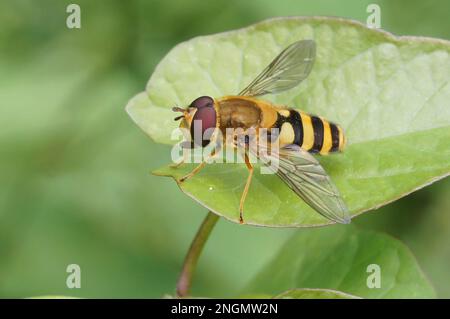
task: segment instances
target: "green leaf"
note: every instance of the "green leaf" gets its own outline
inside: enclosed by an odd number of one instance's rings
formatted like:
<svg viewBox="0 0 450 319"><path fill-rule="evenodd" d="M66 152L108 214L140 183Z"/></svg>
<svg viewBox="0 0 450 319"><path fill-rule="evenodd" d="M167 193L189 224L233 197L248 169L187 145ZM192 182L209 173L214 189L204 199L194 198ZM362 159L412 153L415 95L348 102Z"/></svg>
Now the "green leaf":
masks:
<svg viewBox="0 0 450 319"><path fill-rule="evenodd" d="M291 289L279 294L274 296L269 294L246 294L240 297L248 299L267 299L271 298L278 299L359 299L360 297L355 296L338 291L329 289L305 288L297 288L295 289Z"/></svg>
<svg viewBox="0 0 450 319"><path fill-rule="evenodd" d="M326 289L311 289L306 288L302 289L292 289L282 293L273 298L280 299L358 299L358 297L338 291L334 290Z"/></svg>
<svg viewBox="0 0 450 319"><path fill-rule="evenodd" d="M316 114L338 123L345 129L349 145L344 154L318 158L339 189L353 216L381 206L448 175L450 171L450 109L447 104L450 97L450 42L438 39L409 37L396 37L384 31L369 29L357 22L338 18L310 17L273 19L240 30L196 38L178 45L161 61L148 83L146 91L138 95L129 102L127 111L136 123L154 140L161 143L174 143L170 134L176 127L170 107L174 105L184 106L200 95L222 96L236 93L248 83L287 45L299 39L315 39L317 46L317 59L310 77L298 87L276 96L268 95L265 99ZM306 226L323 225L329 222L310 208L275 176L255 173L245 207L245 219L248 224L271 226ZM247 173L241 164L225 165L209 165L193 178L180 185L183 191L214 212L236 222L238 221L238 204ZM180 178L194 166L186 166L176 170L168 167L157 170L155 174Z"/></svg>
<svg viewBox="0 0 450 319"><path fill-rule="evenodd" d="M436 296L434 290L422 272L413 256L407 247L399 241L386 235L373 232L360 230L353 226L346 225L337 225L330 227L300 230L291 238L267 266L262 269L245 289L245 293L252 294L277 294L292 287L311 287L336 290L349 294L365 298L432 298ZM367 281L372 282L374 273L368 266L374 264L378 265L380 270L380 288L368 288Z"/></svg>

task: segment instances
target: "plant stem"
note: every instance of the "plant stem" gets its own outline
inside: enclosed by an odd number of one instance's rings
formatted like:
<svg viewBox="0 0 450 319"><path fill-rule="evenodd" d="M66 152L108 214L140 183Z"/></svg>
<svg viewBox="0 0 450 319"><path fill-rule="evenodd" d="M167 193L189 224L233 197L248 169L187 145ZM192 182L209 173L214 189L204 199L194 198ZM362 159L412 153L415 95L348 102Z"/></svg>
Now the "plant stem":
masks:
<svg viewBox="0 0 450 319"><path fill-rule="evenodd" d="M193 275L195 270L198 259L207 240L219 217L219 216L209 211L197 232L193 241L192 242L184 261L181 273L179 279L177 283L177 296L181 298L188 296L192 280Z"/></svg>

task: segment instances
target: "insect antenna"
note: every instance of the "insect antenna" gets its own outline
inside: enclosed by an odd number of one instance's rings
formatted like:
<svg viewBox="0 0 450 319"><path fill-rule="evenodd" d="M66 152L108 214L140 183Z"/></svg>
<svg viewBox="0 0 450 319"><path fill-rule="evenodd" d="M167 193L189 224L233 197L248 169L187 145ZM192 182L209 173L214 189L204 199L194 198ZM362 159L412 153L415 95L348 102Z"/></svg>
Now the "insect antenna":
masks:
<svg viewBox="0 0 450 319"><path fill-rule="evenodd" d="M183 112L183 114L186 110L182 108L175 106L177 107L173 107L172 110L172 111L177 112Z"/></svg>
<svg viewBox="0 0 450 319"><path fill-rule="evenodd" d="M176 121L177 121L184 117L184 114L186 112L186 110L182 108L178 107L174 107L173 106L172 111L177 112L182 112L183 114L183 115L178 116L173 119Z"/></svg>

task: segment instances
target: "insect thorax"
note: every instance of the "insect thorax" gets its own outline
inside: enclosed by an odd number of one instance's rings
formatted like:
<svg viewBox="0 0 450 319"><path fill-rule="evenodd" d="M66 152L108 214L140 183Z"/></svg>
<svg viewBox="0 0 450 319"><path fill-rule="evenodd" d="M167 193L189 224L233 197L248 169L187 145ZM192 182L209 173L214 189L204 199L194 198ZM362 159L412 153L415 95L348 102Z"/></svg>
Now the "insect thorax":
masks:
<svg viewBox="0 0 450 319"><path fill-rule="evenodd" d="M219 116L220 120L219 125L221 130L223 131L227 128L238 128L247 129L251 127L256 127L260 125L262 117L262 112L259 106L254 101L242 98L236 97L231 97L229 98L223 98L218 101L219 109Z"/></svg>

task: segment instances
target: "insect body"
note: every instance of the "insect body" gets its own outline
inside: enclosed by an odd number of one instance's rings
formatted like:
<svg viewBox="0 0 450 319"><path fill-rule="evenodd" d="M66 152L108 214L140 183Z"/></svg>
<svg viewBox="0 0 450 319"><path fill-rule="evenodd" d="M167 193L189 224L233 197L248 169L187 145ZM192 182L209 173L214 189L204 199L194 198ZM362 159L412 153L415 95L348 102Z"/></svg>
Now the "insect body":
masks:
<svg viewBox="0 0 450 319"><path fill-rule="evenodd" d="M321 117L311 115L295 109L276 106L262 100L250 97L232 96L226 96L215 101L220 115L219 127L223 132L227 128L247 128L254 127L258 128L275 129L279 132L278 136L272 136L272 139L278 139L281 147L294 144L311 153L319 153L322 155L326 155L331 152L342 151L345 145L345 138L342 129L337 125L328 121Z"/></svg>
<svg viewBox="0 0 450 319"><path fill-rule="evenodd" d="M295 109L275 105L256 97L270 93L274 94L295 87L308 76L313 66L315 55L315 43L311 40L304 40L293 43L280 53L245 89L235 96L227 96L215 99L208 96L203 96L196 99L185 109L176 107L172 110L184 113L175 120L182 119L180 127L189 128L192 140L191 147L204 147L212 143L220 142L238 148L245 160L249 173L240 201L239 213L240 223L244 222L243 214L245 199L248 192L253 174L253 167L249 159L250 152L266 163L275 157L280 165L275 172L295 193L320 214L332 221L343 223L350 223L349 212L338 191L321 165L310 153L318 153L322 155L343 150L345 145L343 130L337 125L317 116L311 115ZM227 136L226 131L230 129L240 129L240 135L244 135L251 129L258 131L262 129L270 130L265 147L259 144L257 149L249 147L249 142L242 143L226 140L218 141L215 135L205 136L205 132L210 129L222 131L222 136ZM207 164L205 160L179 181L180 183L193 176ZM276 142L279 147L278 152L261 152L260 148L266 147L269 151ZM200 123L201 139L196 141L196 123ZM215 149L210 155L215 156Z"/></svg>

